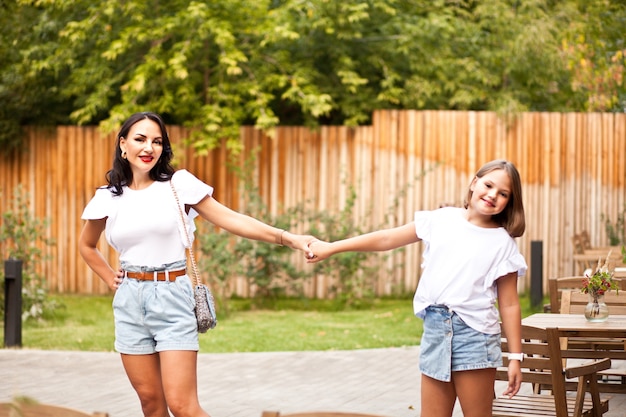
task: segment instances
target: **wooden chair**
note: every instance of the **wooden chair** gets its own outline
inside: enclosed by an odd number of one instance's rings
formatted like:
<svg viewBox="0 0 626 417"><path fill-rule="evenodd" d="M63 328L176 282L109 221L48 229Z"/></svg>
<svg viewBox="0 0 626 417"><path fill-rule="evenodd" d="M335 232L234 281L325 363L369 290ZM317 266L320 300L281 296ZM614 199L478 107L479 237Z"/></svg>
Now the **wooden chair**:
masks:
<svg viewBox="0 0 626 417"><path fill-rule="evenodd" d="M580 234L575 234L572 238L572 242L575 254L582 254L586 250L591 249L591 244L589 235L587 231L583 230Z"/></svg>
<svg viewBox="0 0 626 417"><path fill-rule="evenodd" d="M550 302L549 306L544 306L544 312L559 313L561 312L561 307L562 293L568 290L581 292L580 290L584 276L568 276L566 277L562 277L550 278L548 281L548 289ZM614 277L614 279L617 284L620 291L626 291L626 277Z"/></svg>
<svg viewBox="0 0 626 417"><path fill-rule="evenodd" d="M569 348L578 350L578 358L585 357L584 351L600 352L600 355L610 355L610 351L626 351L626 339L602 339L580 338L574 339L570 338L562 341L562 344ZM626 393L626 361L622 360L613 360L611 368L598 372L600 379L599 388L600 392ZM588 302L588 295L580 292L580 290L566 290L562 291L561 308L562 314L584 314L585 307ZM605 294L605 302L609 309L609 314L626 314L626 292L622 291L619 292L611 291ZM570 361L567 363L580 363L581 360Z"/></svg>
<svg viewBox="0 0 626 417"><path fill-rule="evenodd" d="M617 267L614 269L614 273L613 277L614 279L618 279L626 281L626 267Z"/></svg>
<svg viewBox="0 0 626 417"><path fill-rule="evenodd" d="M607 398L600 398L597 381L597 372L609 368L611 363L610 359L602 359L595 362L573 367L564 367L560 340L561 334L557 328L543 329L522 325L522 352L527 356L522 363L522 378L525 383L529 383L535 386L550 386L551 394L536 393L528 394L518 394L511 398L494 395L493 412L493 417L540 416L571 417L600 417L607 412L609 407ZM569 378L577 379L577 388L575 396L567 395L566 383ZM507 368L498 368L496 375L497 380L508 381L508 375ZM504 364L508 366L508 344L503 337L502 346Z"/></svg>
<svg viewBox="0 0 626 417"><path fill-rule="evenodd" d="M544 312L559 313L561 305L561 295L564 290L580 289L584 276L567 276L565 277L561 277L549 278L548 283L548 290L550 303L548 307L544 306Z"/></svg>
<svg viewBox="0 0 626 417"><path fill-rule="evenodd" d="M276 411L265 411L262 413L262 417L385 417L380 415L357 413L347 412L302 412L296 413L282 414Z"/></svg>
<svg viewBox="0 0 626 417"><path fill-rule="evenodd" d="M572 237L573 252L573 259L576 263L576 268L578 273L583 274L586 269L595 269L600 258L604 261L610 251L610 267L613 268L626 266L623 261L623 257L621 253L621 246L612 246L592 247L589 235L587 231L583 231L579 234L577 234Z"/></svg>
<svg viewBox="0 0 626 417"><path fill-rule="evenodd" d="M588 295L580 292L580 288L575 290L561 290L561 301L560 312L563 314L583 314L586 306L588 303ZM626 293L622 288L622 292L610 291L604 294L604 300L609 308L609 314L617 314L622 315L626 314Z"/></svg>
<svg viewBox="0 0 626 417"><path fill-rule="evenodd" d="M40 404L30 400L26 401L19 400L9 403L0 403L0 417L11 417L15 416L24 417L109 417L108 413L99 412L89 413L70 408L45 404Z"/></svg>
<svg viewBox="0 0 626 417"><path fill-rule="evenodd" d="M572 237L572 241L575 254L582 254L590 251L599 253L600 255L604 254L605 258L609 251L613 251L612 255L620 254L620 246L605 246L593 247L591 244L591 240L589 234L585 229L579 234L577 234Z"/></svg>
<svg viewBox="0 0 626 417"><path fill-rule="evenodd" d="M574 254L573 258L577 263L577 269L581 274L585 274L586 271L592 271L596 269L599 261L603 265L608 254L608 250L591 249L582 254ZM610 269L616 268L621 269L625 267L621 253L617 252L614 250L610 253L608 265Z"/></svg>

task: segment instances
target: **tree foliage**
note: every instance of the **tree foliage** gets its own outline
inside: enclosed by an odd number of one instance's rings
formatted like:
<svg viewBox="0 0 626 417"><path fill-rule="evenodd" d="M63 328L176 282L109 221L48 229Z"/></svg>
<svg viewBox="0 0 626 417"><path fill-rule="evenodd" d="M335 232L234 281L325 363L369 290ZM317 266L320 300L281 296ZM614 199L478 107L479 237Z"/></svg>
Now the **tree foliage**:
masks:
<svg viewBox="0 0 626 417"><path fill-rule="evenodd" d="M4 59L0 64L0 144L15 145L19 127L28 124L100 124L105 131L113 131L132 111L151 110L161 113L167 122L197 128L191 140L200 152L213 148L225 138L230 148L238 148L239 126L252 123L270 133L275 125L366 124L375 108L489 110L501 112L538 111L624 111L624 53L623 24L626 17L626 5L620 0L259 0L167 0L128 0L121 2L82 0L1 0L0 51Z"/></svg>

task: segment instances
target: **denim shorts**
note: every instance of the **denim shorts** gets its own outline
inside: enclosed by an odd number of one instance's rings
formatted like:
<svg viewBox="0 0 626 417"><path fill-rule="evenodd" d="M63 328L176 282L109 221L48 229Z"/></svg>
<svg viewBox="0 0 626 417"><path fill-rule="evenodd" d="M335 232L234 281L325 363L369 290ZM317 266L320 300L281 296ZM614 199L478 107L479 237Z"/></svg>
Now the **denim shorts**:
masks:
<svg viewBox="0 0 626 417"><path fill-rule="evenodd" d="M195 305L191 281L187 274L179 277L174 281L144 281L126 277L115 293L113 301L113 307L115 323L115 349L119 352L125 354L148 354L156 352L171 350L199 350L197 323L194 310Z"/></svg>
<svg viewBox="0 0 626 417"><path fill-rule="evenodd" d="M441 305L431 305L426 310L424 321L424 330L420 345L420 370L423 374L435 379L446 382L451 381L451 372L490 368L495 368L502 365L501 340L500 334L486 334L475 330L467 325L456 313Z"/></svg>

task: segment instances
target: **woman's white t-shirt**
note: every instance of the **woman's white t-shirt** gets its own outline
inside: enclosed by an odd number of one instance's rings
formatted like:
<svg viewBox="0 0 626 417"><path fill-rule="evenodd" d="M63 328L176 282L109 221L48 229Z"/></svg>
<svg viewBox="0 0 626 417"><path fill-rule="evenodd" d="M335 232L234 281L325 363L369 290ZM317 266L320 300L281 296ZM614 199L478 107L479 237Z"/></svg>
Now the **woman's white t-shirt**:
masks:
<svg viewBox="0 0 626 417"><path fill-rule="evenodd" d="M122 195L116 196L107 188L99 188L83 211L82 220L106 218L105 235L108 243L119 253L120 262L133 265L155 267L186 259L185 249L187 244L179 209L170 185L169 181L162 182L156 181L143 190L133 190L125 186ZM185 170L178 170L171 178L182 206L196 204L206 197L212 195L213 188ZM198 214L192 208L187 216L188 235L193 242L194 219Z"/></svg>
<svg viewBox="0 0 626 417"><path fill-rule="evenodd" d="M527 269L527 265L514 240L504 228L485 228L474 225L465 219L463 208L447 207L432 211L417 211L414 217L417 236L425 242L422 267L423 271L414 298L414 312L419 317L424 318L426 306L436 304L445 305L456 313L469 326L483 333L495 334L500 331L498 311L495 306L497 299L496 279L515 271L518 277L524 275Z"/></svg>

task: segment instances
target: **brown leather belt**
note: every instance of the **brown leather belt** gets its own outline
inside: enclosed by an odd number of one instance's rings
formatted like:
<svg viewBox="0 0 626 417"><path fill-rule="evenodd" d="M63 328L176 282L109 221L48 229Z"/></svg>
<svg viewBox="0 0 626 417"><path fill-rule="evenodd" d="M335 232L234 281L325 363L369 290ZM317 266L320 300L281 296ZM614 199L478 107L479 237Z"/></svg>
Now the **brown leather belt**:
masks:
<svg viewBox="0 0 626 417"><path fill-rule="evenodd" d="M154 271L148 272L132 272L126 271L125 274L126 277L140 280L149 281L166 281L166 271L159 271L155 273ZM178 270L168 271L169 281L175 281L177 278L186 274L186 269Z"/></svg>

